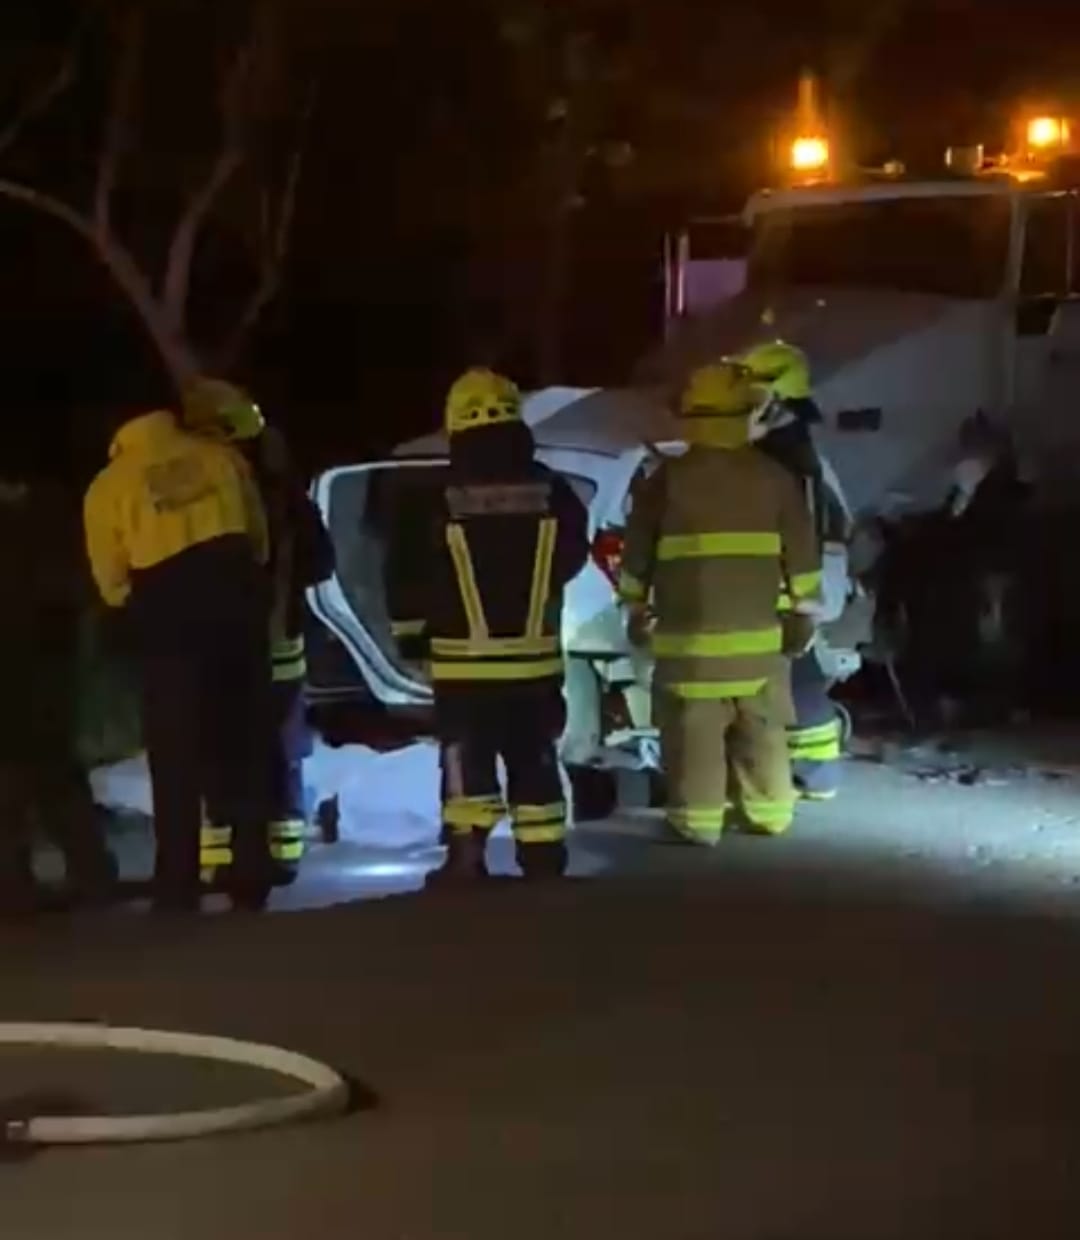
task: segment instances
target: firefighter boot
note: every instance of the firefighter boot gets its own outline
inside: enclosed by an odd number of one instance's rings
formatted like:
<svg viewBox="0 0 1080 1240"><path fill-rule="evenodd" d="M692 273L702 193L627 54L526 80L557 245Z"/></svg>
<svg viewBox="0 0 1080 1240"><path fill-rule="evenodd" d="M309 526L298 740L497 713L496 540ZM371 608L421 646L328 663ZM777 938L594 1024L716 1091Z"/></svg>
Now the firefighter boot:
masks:
<svg viewBox="0 0 1080 1240"><path fill-rule="evenodd" d="M524 880L532 882L550 881L565 877L568 865L568 850L565 842L519 843L517 847L517 858Z"/></svg>
<svg viewBox="0 0 1080 1240"><path fill-rule="evenodd" d="M443 833L446 855L443 865L429 875L425 886L432 888L470 885L488 877L485 865L485 856L487 832L473 829L467 831L445 828Z"/></svg>

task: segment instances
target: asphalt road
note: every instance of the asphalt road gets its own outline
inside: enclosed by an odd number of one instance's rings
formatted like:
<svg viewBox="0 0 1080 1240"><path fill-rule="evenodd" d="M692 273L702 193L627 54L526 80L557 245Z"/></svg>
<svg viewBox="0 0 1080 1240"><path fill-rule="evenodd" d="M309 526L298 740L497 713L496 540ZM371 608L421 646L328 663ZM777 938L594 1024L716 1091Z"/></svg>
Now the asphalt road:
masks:
<svg viewBox="0 0 1080 1240"><path fill-rule="evenodd" d="M385 856L353 848L319 854L289 902L322 907L260 919L208 916L190 925L123 912L4 929L0 1019L93 1018L270 1040L333 1061L378 1096L378 1105L333 1123L180 1146L45 1153L0 1165L3 1234L23 1240L232 1240L352 1236L389 1240L488 1240L608 1236L687 1240L892 1240L1075 1237L1080 1226L1080 918L1080 784L1071 776L970 787L920 782L883 767L855 768L845 801L808 815L786 841L729 840L713 855L661 844L647 815L580 830L574 848L581 879L550 890L500 883L475 896L419 896L341 904L338 900L415 884ZM164 1065L149 1094L185 1105L191 1072ZM21 1066L22 1083L48 1084L48 1065ZM99 1101L103 1078L92 1072L82 1088ZM80 1068L67 1063L64 1081L78 1091ZM413 875L423 856L397 858Z"/></svg>

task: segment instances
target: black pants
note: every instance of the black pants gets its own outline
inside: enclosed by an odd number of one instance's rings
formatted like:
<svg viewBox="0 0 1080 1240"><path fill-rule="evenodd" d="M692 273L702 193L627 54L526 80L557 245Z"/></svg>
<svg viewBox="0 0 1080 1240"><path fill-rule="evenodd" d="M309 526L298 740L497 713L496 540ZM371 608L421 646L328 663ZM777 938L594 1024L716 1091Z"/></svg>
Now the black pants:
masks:
<svg viewBox="0 0 1080 1240"><path fill-rule="evenodd" d="M63 853L67 886L76 900L103 899L109 895L116 878L115 862L108 851L85 773L73 758L59 751L23 761L0 764L0 911L28 907L36 902L36 886L32 865L34 835L40 831Z"/></svg>
<svg viewBox="0 0 1080 1240"><path fill-rule="evenodd" d="M565 709L558 683L535 685L483 685L473 688L457 687L437 694L436 711L442 749L442 790L444 837L452 851L457 843L489 832L509 810L520 864L526 876L564 872L566 861L566 809L558 767L557 742L564 725ZM504 804L498 778L498 758L505 763L508 805Z"/></svg>
<svg viewBox="0 0 1080 1240"><path fill-rule="evenodd" d="M5 634L11 656L5 679L5 708L0 724L0 910L31 907L37 899L32 863L35 835L44 835L63 852L68 887L76 898L98 899L106 896L115 879L115 863L109 854L86 774L76 752L77 713L79 682L75 616L50 617L37 615L30 630Z"/></svg>
<svg viewBox="0 0 1080 1240"><path fill-rule="evenodd" d="M152 779L157 853L154 884L160 903L187 905L197 900L200 888L199 835L205 807L214 806L233 827L234 865L230 883L235 891L256 893L270 887L271 871L269 850L271 722L268 628L262 580L245 545L221 540L189 551L136 585L134 609L142 677L143 722Z"/></svg>

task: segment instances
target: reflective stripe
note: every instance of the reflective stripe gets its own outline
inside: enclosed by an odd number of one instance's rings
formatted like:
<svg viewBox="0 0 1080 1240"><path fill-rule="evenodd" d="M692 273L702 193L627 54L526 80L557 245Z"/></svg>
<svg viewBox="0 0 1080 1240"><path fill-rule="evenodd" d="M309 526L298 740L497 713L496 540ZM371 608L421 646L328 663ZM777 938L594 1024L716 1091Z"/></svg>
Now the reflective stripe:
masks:
<svg viewBox="0 0 1080 1240"><path fill-rule="evenodd" d="M727 556L736 557L764 557L777 558L781 555L782 545L780 534L773 532L752 533L712 533L663 536L659 541L657 553L659 561Z"/></svg>
<svg viewBox="0 0 1080 1240"><path fill-rule="evenodd" d="M446 529L446 539L453 562L458 585L466 615L470 639L486 639L490 635L480 596L474 569L465 534L460 524L452 523Z"/></svg>
<svg viewBox="0 0 1080 1240"><path fill-rule="evenodd" d="M536 639L540 637L543 631L544 614L550 594L551 578L557 531L557 523L554 518L546 517L541 520L538 529L525 634L526 638Z"/></svg>
<svg viewBox="0 0 1080 1240"><path fill-rule="evenodd" d="M272 859L279 862L298 863L302 860L304 853L304 841L288 842L272 841L269 849Z"/></svg>
<svg viewBox="0 0 1080 1240"><path fill-rule="evenodd" d="M287 663L274 662L272 669L272 681L278 683L291 682L304 679L307 673L307 666L306 659L302 657Z"/></svg>
<svg viewBox="0 0 1080 1240"><path fill-rule="evenodd" d="M542 824L554 821L565 821L567 810L565 802L557 802L544 805L521 805L513 806L511 810L513 821L517 824Z"/></svg>
<svg viewBox="0 0 1080 1240"><path fill-rule="evenodd" d="M788 746L792 760L826 762L838 761L842 757L841 740L841 727L838 719L826 724L803 729L794 729L788 731Z"/></svg>
<svg viewBox="0 0 1080 1240"><path fill-rule="evenodd" d="M564 841L567 831L566 823L567 809L566 804L562 801L539 805L520 804L511 807L513 837L520 844L558 843Z"/></svg>
<svg viewBox="0 0 1080 1240"><path fill-rule="evenodd" d="M682 683L667 686L667 691L680 699L706 701L754 697L763 692L768 683L767 679L743 681Z"/></svg>
<svg viewBox="0 0 1080 1240"><path fill-rule="evenodd" d="M391 631L393 636L398 637L402 637L419 636L423 634L426 622L423 620L400 620L391 622Z"/></svg>
<svg viewBox="0 0 1080 1240"><path fill-rule="evenodd" d="M287 841L303 840L306 832L306 822L300 818L290 818L276 821L271 823L269 829L270 840Z"/></svg>
<svg viewBox="0 0 1080 1240"><path fill-rule="evenodd" d="M474 656L507 657L556 654L560 645L556 636L540 637L493 638L479 639L431 638L430 647L433 655L449 658Z"/></svg>
<svg viewBox="0 0 1080 1240"><path fill-rule="evenodd" d="M679 634L661 633L654 636L652 649L657 657L732 657L779 653L782 649L782 631L779 625L764 629L719 633Z"/></svg>
<svg viewBox="0 0 1080 1240"><path fill-rule="evenodd" d="M790 613L793 609L793 603L790 593L784 590L779 597L777 608L778 613L782 615Z"/></svg>
<svg viewBox="0 0 1080 1240"><path fill-rule="evenodd" d="M457 797L448 799L444 804L442 810L442 819L445 824L459 831L466 832L474 830L492 830L506 814L505 807L500 797L490 796L480 797Z"/></svg>
<svg viewBox="0 0 1080 1240"><path fill-rule="evenodd" d="M790 579L790 587L792 595L798 599L804 599L819 593L823 584L823 574L821 570L797 575Z"/></svg>
<svg viewBox="0 0 1080 1240"><path fill-rule="evenodd" d="M213 881L214 870L231 866L234 859L232 847L233 832L230 826L217 826L204 822L200 828L199 845L199 865L203 880L207 882Z"/></svg>
<svg viewBox="0 0 1080 1240"><path fill-rule="evenodd" d="M523 826L514 824L513 829L514 839L519 843L525 845L552 843L560 843L565 840L567 832L565 822L544 825L535 825Z"/></svg>
<svg viewBox="0 0 1080 1240"><path fill-rule="evenodd" d="M715 806L673 807L667 810L667 819L676 829L685 830L695 833L705 833L714 834L723 829L729 806Z"/></svg>
<svg viewBox="0 0 1080 1240"><path fill-rule="evenodd" d="M272 678L274 682L285 682L301 680L306 676L307 669L304 637L301 635L297 637L281 639L273 643L271 655L272 669Z"/></svg>
<svg viewBox="0 0 1080 1240"><path fill-rule="evenodd" d="M648 595L648 588L642 581L627 572L623 571L619 577L617 589L620 598L627 602L644 602Z"/></svg>
<svg viewBox="0 0 1080 1240"><path fill-rule="evenodd" d="M285 638L275 641L272 646L272 659L277 660L290 660L302 656L305 651L305 643L303 635L292 638Z"/></svg>
<svg viewBox="0 0 1080 1240"><path fill-rule="evenodd" d="M743 812L751 825L771 834L782 834L790 828L793 819L795 802L794 798L788 800L746 800L743 804Z"/></svg>
<svg viewBox="0 0 1080 1240"><path fill-rule="evenodd" d="M515 663L511 662L497 663L474 662L456 663L432 661L431 666L431 678L437 681L499 681L532 680L561 675L563 671L563 662L561 658Z"/></svg>

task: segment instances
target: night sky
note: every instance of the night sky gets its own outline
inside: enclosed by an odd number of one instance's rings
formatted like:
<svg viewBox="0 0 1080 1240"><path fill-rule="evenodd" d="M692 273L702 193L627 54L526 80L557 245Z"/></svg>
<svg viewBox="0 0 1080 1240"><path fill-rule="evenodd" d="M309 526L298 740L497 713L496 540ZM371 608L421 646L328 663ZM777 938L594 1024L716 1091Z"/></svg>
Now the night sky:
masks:
<svg viewBox="0 0 1080 1240"><path fill-rule="evenodd" d="M551 103L573 99L578 162L569 175L576 201L567 233L561 378L571 382L618 382L657 327L659 240L666 228L701 212L732 210L767 174L768 138L793 102L798 69L812 65L831 83L866 161L899 156L913 167L938 161L948 142L998 142L1023 104L1080 105L1080 5L999 0L851 1L703 5L695 0L569 0L556 6L521 0L280 1L287 51L256 135L249 169L222 202L198 249L192 310L199 329L212 335L240 303L251 271L245 243L260 171L279 176L303 85L319 81L284 282L238 370L293 433L308 464L377 451L436 420L439 390L452 373L497 340L499 357L528 383L536 360L532 345L550 234L545 177L566 167L548 155L561 135ZM76 469L99 452L105 411L115 402L157 401L164 386L154 352L82 241L21 207L0 202L0 245L7 295L3 300L10 452L50 463L61 440ZM216 75L246 22L248 5L160 0L146 4L148 49L117 193L117 225L147 268L157 272L177 206L214 154ZM7 118L52 69L82 14L79 82L0 156L0 175L44 187L80 205L89 200L113 60L106 18L124 14L125 4L6 2L0 21ZM585 48L580 76L567 78L569 47ZM45 424L62 426L64 434L41 439Z"/></svg>

